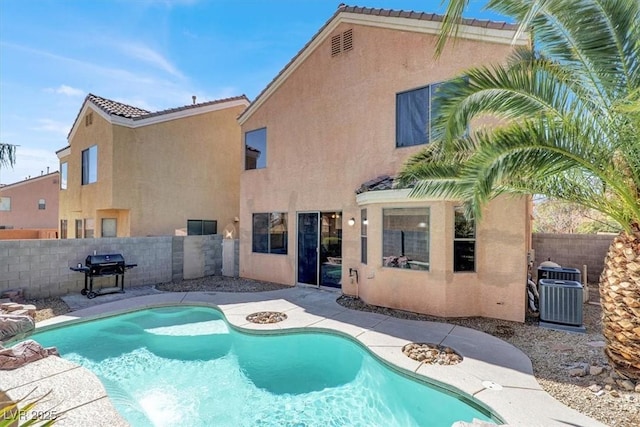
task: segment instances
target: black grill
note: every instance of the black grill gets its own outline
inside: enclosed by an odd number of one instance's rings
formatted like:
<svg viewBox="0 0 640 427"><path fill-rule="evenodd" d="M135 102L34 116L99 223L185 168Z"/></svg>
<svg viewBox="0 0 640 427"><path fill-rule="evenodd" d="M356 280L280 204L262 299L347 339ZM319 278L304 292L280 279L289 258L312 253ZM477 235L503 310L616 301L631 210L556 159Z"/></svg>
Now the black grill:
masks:
<svg viewBox="0 0 640 427"><path fill-rule="evenodd" d="M124 294L124 275L126 270L136 267L138 264L126 264L124 257L120 254L95 254L86 257L84 267L80 264L76 267L70 267L71 270L85 273L85 281L84 288L81 293L91 299L99 295L118 292ZM115 286L103 288L93 291L93 277L107 277L109 276L115 276Z"/></svg>

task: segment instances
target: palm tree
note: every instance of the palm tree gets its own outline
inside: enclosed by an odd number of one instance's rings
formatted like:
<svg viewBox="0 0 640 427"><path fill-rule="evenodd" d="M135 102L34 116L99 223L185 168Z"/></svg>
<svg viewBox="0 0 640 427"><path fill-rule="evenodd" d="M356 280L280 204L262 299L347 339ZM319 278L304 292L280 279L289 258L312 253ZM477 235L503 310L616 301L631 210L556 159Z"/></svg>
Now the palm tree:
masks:
<svg viewBox="0 0 640 427"><path fill-rule="evenodd" d="M502 194L540 194L552 199L576 203L603 213L618 223L623 231L615 238L608 251L600 283L606 353L615 370L631 379L640 380L640 27L640 1L629 0L489 0L487 9L514 18L535 42L530 48L517 48L505 64L470 69L460 78L442 86L436 96L442 114L434 121L435 142L407 161L400 175L400 183L413 186L412 195L416 197L439 197L464 201L467 213L480 220L485 203ZM450 0L438 46L440 53L448 38L452 34L469 0ZM501 124L491 129L470 125L486 115L499 118Z"/></svg>
<svg viewBox="0 0 640 427"><path fill-rule="evenodd" d="M12 166L15 162L15 150L16 146L15 145L0 143L0 167L5 166Z"/></svg>

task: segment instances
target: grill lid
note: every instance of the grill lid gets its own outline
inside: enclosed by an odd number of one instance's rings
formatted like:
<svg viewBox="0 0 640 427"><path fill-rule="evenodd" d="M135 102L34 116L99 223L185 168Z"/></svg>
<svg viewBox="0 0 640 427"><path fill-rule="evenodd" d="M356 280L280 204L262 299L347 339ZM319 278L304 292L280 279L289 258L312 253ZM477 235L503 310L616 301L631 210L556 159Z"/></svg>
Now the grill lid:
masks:
<svg viewBox="0 0 640 427"><path fill-rule="evenodd" d="M124 257L120 254L100 254L96 255L89 255L86 257L85 264L87 266L95 266L107 264L112 265L120 265L125 263Z"/></svg>

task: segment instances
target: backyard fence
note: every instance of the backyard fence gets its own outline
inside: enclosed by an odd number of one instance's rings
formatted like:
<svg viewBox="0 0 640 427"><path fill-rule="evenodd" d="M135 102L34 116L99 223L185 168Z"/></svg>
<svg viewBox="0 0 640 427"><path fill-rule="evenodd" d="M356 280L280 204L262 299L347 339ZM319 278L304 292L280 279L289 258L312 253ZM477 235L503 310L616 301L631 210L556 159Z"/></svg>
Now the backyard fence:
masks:
<svg viewBox="0 0 640 427"><path fill-rule="evenodd" d="M204 236L169 236L147 237L81 239L21 240L0 240L0 291L11 289L23 289L26 296L30 298L37 298L62 295L72 292L79 292L84 286L84 274L72 271L68 268L84 263L87 255L117 253L122 254L127 263L136 263L138 267L126 271L126 287L163 283L222 274L222 235L206 235Z"/></svg>
<svg viewBox="0 0 640 427"><path fill-rule="evenodd" d="M609 234L605 235L593 234L563 234L533 233L532 240L532 246L535 251L535 263L537 267L542 261L550 260L564 267L578 268L582 271L583 265L587 265L587 281L590 283L597 283L600 275L604 267L604 259L611 243L615 236Z"/></svg>

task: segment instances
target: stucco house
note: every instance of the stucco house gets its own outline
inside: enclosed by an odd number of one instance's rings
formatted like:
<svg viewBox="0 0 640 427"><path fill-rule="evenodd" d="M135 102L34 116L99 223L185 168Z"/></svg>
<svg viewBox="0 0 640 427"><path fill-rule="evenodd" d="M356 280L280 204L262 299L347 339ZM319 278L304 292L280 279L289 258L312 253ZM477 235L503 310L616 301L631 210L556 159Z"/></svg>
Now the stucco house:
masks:
<svg viewBox="0 0 640 427"><path fill-rule="evenodd" d="M240 127L236 119L249 103L244 95L236 97L200 103L194 104L167 110L153 112L90 94L85 99L68 136L68 146L57 151L61 172L59 224L61 238L116 237L186 234L214 234L227 224L232 224L239 213L239 184L241 149L238 142L241 138Z"/></svg>
<svg viewBox="0 0 640 427"><path fill-rule="evenodd" d="M338 287L346 294L358 296L368 303L445 317L482 316L517 321L524 321L527 253L530 246L529 205L527 198L501 198L491 203L479 224L465 220L455 200L423 200L408 198L408 190L395 188L392 181L406 159L429 143L429 118L438 113L430 100L437 86L472 66L505 61L513 48L512 41L517 29L513 24L465 19L456 39L437 60L433 54L441 17L431 14L342 6L337 11L240 116L244 145L244 158L240 184L240 276L285 284ZM521 46L527 43L526 35L514 43Z"/></svg>
<svg viewBox="0 0 640 427"><path fill-rule="evenodd" d="M56 233L58 221L59 181L59 171L51 172L52 173L42 171L40 176L29 177L24 180L11 184L0 186L0 239L23 239L56 238Z"/></svg>

